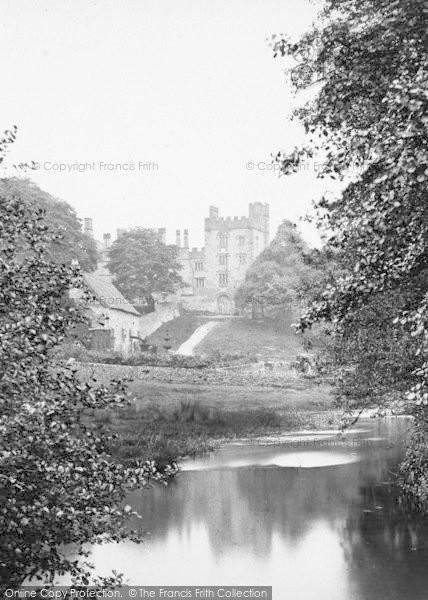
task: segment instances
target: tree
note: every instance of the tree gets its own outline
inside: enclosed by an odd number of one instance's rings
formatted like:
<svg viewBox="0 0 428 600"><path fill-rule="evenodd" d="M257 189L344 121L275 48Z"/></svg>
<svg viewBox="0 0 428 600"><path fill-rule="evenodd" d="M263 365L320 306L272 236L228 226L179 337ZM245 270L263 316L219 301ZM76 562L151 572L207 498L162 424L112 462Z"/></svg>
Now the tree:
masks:
<svg viewBox="0 0 428 600"><path fill-rule="evenodd" d="M149 229L136 228L121 234L113 244L109 252L108 268L114 276L114 283L123 294L130 300L142 304L143 299L150 307L154 307L154 294L166 294L173 293L178 287L183 285L183 281L178 273L181 267L177 259L178 253L177 246L163 244L156 233Z"/></svg>
<svg viewBox="0 0 428 600"><path fill-rule="evenodd" d="M2 178L0 182L0 194L6 197L15 197L26 202L36 210L43 209L45 214L45 222L52 236L52 240L45 249L46 256L58 263L69 263L76 258L84 271L92 271L96 268L97 260L97 250L94 240L82 232L81 223L77 216L75 211L67 202L57 199L41 189L28 178Z"/></svg>
<svg viewBox="0 0 428 600"><path fill-rule="evenodd" d="M0 513L0 589L20 586L27 577L53 581L56 575L69 574L76 583L88 584L91 568L86 562L84 544L119 541L125 538L140 540L139 534L125 528L132 509L124 504L125 495L131 490L147 484L150 479L165 480L152 463L134 463L126 467L113 459L109 452L111 437L108 432L95 427L88 416L88 411L101 408L114 409L127 403L125 389L119 381L107 387L93 383L82 383L73 371L63 365L51 363L49 351L63 340L68 328L83 318L79 310L63 301L69 289L82 284L79 271L72 267L51 261L47 250L54 243L43 211L28 200L2 196L0 200ZM71 545L73 553L67 554L66 545Z"/></svg>
<svg viewBox="0 0 428 600"><path fill-rule="evenodd" d="M313 270L305 263L305 256L309 253L309 249L293 223L285 219L279 227L276 235L268 247L264 249L247 271L244 283L238 288L235 299L237 305L241 310L251 305L253 317L265 314L265 309L269 308L271 313L284 312L284 309L291 309L292 305L300 302L302 296L299 292L305 281L314 277Z"/></svg>
<svg viewBox="0 0 428 600"><path fill-rule="evenodd" d="M404 381L408 387L407 399L413 405L419 428L425 426L428 401L428 296L427 291L428 239L428 205L426 201L426 187L428 178L427 111L427 77L428 56L425 43L428 15L423 0L327 0L317 24L295 44L284 38L273 40L275 54L284 56L299 53L307 57L307 62L294 73L293 83L297 92L318 82L319 90L315 99L294 112L302 123L308 136L307 144L289 154L277 153L276 158L284 175L296 171L302 158L316 159L323 164L319 177L344 178L353 174L353 180L345 188L340 198L333 201L322 199L317 208L320 227L332 232L326 245L335 252L342 275L333 283L325 287L301 321L302 331L320 318L333 322L339 346L351 339L352 368L367 374L367 393L374 376L379 382L382 371L382 348L372 347L371 364L364 366L363 354L357 342L382 316L383 339L392 344L395 364L401 348L405 347L406 376L399 372L399 381L391 379L375 399L380 403ZM407 470L408 490L412 489L416 498L425 497L420 488L428 485L420 471ZM358 167L360 174L356 176L353 167ZM368 397L366 392L363 407Z"/></svg>

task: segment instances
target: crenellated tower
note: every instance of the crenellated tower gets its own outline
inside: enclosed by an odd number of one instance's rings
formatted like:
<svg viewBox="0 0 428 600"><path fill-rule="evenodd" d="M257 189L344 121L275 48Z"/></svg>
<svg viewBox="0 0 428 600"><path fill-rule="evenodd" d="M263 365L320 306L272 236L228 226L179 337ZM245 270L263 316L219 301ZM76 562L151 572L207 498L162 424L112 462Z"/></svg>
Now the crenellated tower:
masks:
<svg viewBox="0 0 428 600"><path fill-rule="evenodd" d="M269 243L269 204L260 202L249 203L248 216L221 217L217 207L210 205L208 215L205 219L205 246L201 249L190 247L189 232L186 228L182 231L177 229L175 237L178 250L178 260L182 267L180 274L187 285L181 292L181 302L189 309L207 310L211 312L232 313L234 309L234 294L245 278L246 271L260 253ZM110 234L104 234L100 251L107 261L108 251L112 242ZM166 228L161 228L156 231L160 241L166 243ZM118 238L127 229L119 229L117 233Z"/></svg>

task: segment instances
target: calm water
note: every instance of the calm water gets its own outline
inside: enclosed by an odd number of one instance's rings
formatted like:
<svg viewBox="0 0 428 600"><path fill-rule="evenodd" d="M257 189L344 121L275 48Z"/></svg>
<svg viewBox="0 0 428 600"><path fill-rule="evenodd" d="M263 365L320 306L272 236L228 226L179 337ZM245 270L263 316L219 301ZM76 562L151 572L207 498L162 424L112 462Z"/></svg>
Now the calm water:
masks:
<svg viewBox="0 0 428 600"><path fill-rule="evenodd" d="M127 543L94 547L92 558L100 574L114 569L124 573L130 584L147 585L272 585L274 600L425 600L428 596L428 522L419 520L405 521L400 515L389 480L402 454L402 444L409 422L403 418L361 422L356 430L347 434L347 441L340 444L332 433L307 433L283 437L278 443L263 445L231 445L206 458L188 461L183 466L183 471L167 488L159 487L133 494L129 501L142 516L143 529L150 532L142 545Z"/></svg>

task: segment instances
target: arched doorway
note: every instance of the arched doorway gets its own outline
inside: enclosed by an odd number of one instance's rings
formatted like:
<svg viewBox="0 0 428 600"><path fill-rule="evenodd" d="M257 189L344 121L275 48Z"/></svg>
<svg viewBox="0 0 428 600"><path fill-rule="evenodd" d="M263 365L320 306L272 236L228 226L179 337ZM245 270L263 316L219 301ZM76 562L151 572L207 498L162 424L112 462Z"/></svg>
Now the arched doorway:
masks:
<svg viewBox="0 0 428 600"><path fill-rule="evenodd" d="M221 314L228 315L232 314L233 305L230 297L224 294L223 294L218 297L217 301L218 313Z"/></svg>

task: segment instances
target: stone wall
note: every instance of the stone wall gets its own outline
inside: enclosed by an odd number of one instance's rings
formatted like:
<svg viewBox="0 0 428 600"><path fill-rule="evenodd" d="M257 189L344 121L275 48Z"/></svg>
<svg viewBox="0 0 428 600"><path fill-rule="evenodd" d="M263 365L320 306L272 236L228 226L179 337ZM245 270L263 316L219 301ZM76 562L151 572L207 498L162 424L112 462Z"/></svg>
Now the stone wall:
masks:
<svg viewBox="0 0 428 600"><path fill-rule="evenodd" d="M129 354L136 350L136 346L132 336L138 335L140 316L114 309L93 303L91 304L92 324L93 329L110 330L112 333L112 338L113 350Z"/></svg>
<svg viewBox="0 0 428 600"><path fill-rule="evenodd" d="M147 314L140 317L139 329L140 335L143 339L148 336L159 328L164 323L170 321L179 315L179 310L176 302L165 302L163 303L156 304L155 311Z"/></svg>

